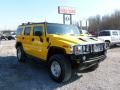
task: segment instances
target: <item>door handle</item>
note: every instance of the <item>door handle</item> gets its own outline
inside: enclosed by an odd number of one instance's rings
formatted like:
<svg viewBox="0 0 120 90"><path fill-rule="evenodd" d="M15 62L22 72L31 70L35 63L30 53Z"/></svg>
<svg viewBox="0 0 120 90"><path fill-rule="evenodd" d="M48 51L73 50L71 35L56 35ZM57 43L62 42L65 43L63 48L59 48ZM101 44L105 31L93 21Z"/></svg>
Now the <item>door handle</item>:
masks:
<svg viewBox="0 0 120 90"><path fill-rule="evenodd" d="M32 41L34 41L34 38L32 38Z"/></svg>
<svg viewBox="0 0 120 90"><path fill-rule="evenodd" d="M43 42L43 40L40 36L40 42Z"/></svg>

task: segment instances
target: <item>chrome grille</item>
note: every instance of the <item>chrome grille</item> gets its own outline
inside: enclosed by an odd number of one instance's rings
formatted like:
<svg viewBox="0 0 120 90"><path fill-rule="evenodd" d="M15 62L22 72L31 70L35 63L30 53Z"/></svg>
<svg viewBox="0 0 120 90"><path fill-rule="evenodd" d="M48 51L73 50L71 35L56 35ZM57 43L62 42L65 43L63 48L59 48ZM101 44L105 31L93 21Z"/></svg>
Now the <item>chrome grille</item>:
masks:
<svg viewBox="0 0 120 90"><path fill-rule="evenodd" d="M93 44L92 47L92 52L99 52L104 51L104 44L102 43L100 44Z"/></svg>
<svg viewBox="0 0 120 90"><path fill-rule="evenodd" d="M99 43L101 44L95 44L83 45L82 48L84 54L96 52L100 52L105 50L105 44L103 43Z"/></svg>

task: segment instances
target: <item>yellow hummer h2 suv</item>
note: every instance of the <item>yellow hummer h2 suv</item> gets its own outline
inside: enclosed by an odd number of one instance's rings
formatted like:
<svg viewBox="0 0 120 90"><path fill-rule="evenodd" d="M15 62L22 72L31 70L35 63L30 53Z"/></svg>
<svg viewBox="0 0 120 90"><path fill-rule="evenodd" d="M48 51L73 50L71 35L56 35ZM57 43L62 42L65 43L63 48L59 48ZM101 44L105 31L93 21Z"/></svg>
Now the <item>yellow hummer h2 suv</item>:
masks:
<svg viewBox="0 0 120 90"><path fill-rule="evenodd" d="M27 55L28 56L33 56L34 58L38 58L38 60L41 60L48 64L50 75L52 78L54 80L58 82L63 82L69 80L71 77L72 69L75 67L80 70L88 69L98 66L100 62L104 60L106 57L106 44L104 43L105 42L97 39L97 38L81 36L79 35L81 34L79 30L76 26L72 25L68 25L52 23L42 22L40 23L25 23L19 26L18 27L17 32L16 47L17 51L17 55L18 61L23 62L25 61Z"/></svg>

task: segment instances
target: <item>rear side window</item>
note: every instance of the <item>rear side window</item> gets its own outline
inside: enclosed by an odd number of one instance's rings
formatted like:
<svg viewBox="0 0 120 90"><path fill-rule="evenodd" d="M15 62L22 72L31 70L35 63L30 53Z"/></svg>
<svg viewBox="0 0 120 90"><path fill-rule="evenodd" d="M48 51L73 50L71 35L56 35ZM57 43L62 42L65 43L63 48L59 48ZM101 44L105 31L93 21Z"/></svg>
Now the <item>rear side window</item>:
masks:
<svg viewBox="0 0 120 90"><path fill-rule="evenodd" d="M43 27L41 26L35 26L34 29L34 34L33 32L34 36L38 35L39 32L43 33Z"/></svg>
<svg viewBox="0 0 120 90"><path fill-rule="evenodd" d="M110 32L108 31L103 31L99 33L99 36L110 36Z"/></svg>
<svg viewBox="0 0 120 90"><path fill-rule="evenodd" d="M17 31L17 35L22 35L23 29L24 28L18 28Z"/></svg>
<svg viewBox="0 0 120 90"><path fill-rule="evenodd" d="M26 27L24 33L24 35L30 35L31 29L31 27Z"/></svg>
<svg viewBox="0 0 120 90"><path fill-rule="evenodd" d="M114 32L113 30L112 35L117 36L118 36L118 34L115 30Z"/></svg>

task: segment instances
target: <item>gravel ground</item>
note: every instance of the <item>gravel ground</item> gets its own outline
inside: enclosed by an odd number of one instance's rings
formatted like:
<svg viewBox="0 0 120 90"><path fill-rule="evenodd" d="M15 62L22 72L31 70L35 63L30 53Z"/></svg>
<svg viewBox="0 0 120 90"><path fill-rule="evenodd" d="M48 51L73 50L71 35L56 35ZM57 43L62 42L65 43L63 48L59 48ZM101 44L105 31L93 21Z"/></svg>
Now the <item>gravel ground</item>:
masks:
<svg viewBox="0 0 120 90"><path fill-rule="evenodd" d="M86 71L79 73L75 74L69 82L59 84L53 81L49 76L46 66L42 64L41 63L30 59L25 63L18 63L16 57L16 51L14 45L15 45L15 41L2 41L0 45L0 90L54 90L52 89L59 90L120 90L120 46L114 47L112 49L108 50L107 59L101 63L97 69L93 71Z"/></svg>

